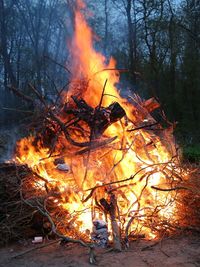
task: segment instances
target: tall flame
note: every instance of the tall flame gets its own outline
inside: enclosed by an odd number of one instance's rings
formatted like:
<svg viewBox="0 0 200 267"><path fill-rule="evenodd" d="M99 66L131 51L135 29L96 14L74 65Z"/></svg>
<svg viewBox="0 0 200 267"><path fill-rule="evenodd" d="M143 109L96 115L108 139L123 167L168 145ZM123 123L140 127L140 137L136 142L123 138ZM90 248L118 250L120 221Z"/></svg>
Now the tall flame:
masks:
<svg viewBox="0 0 200 267"><path fill-rule="evenodd" d="M92 228L92 219L97 218L101 219L105 216L95 203L94 199L99 200L108 196L108 189L116 192L119 210L119 220L123 229L125 229L130 219L135 216L135 220L132 224L131 230L137 232L143 231L149 238L155 237L154 225L158 225L160 221L171 220L175 215L176 207L173 201L175 197L175 192L160 192L152 188L161 185L166 186L172 175L172 168L177 170L174 156L176 151L172 134L158 126L157 134L151 130L140 129L132 131L133 127L146 121L150 124L156 123L145 107L144 102L136 95L131 104L119 95L116 85L119 80L119 73L116 69L115 60L111 58L107 65L106 58L95 50L93 46L93 34L82 13L85 8L83 1L77 1L77 8L75 14L75 31L70 49L72 57L72 64L71 68L72 78L69 91L63 94L63 104L70 100L70 96L79 94L88 104L94 108L98 106L104 89L102 107L107 107L116 100L125 110L127 118L114 123L107 128L103 135L109 138L117 136L114 143L109 145L82 155L77 153L78 149L65 139L64 135L60 133L55 148L55 155L62 150L65 163L70 166L70 171L64 173L55 167L54 158L48 156L50 151L32 137L25 138L19 141L16 159L21 163L25 163L48 182L48 192L54 191L52 198L58 214L62 214L63 223L59 222L59 226L64 233L74 235L74 231L80 233ZM32 180L31 187L38 190L39 194L44 194L46 181L36 182ZM72 129L73 136L76 140L83 141L85 136L76 129ZM89 193L87 190L96 186L95 197L86 199ZM64 123L68 121L67 114L61 114L60 117ZM55 196L55 187L58 192ZM103 186L108 183L107 187ZM176 179L172 182L176 183Z"/></svg>
<svg viewBox="0 0 200 267"><path fill-rule="evenodd" d="M116 66L115 60L112 57L107 65L106 63L107 59L100 53L96 52L93 46L93 36L91 28L88 25L81 10L85 8L83 1L78 1L78 8L75 13L74 25L75 29L74 36L71 45L70 50L72 57L72 83L74 82L76 87L76 81L82 79L87 80L88 85L85 91L78 90L78 93L82 93L84 98L86 102L94 107L98 105L100 100L102 91L106 80L108 80L106 88L106 92L112 96L104 99L103 105L108 106L110 102L112 102L114 97L120 98L119 94L116 89L115 85L119 80L119 73L115 70ZM72 89L71 95L75 93Z"/></svg>

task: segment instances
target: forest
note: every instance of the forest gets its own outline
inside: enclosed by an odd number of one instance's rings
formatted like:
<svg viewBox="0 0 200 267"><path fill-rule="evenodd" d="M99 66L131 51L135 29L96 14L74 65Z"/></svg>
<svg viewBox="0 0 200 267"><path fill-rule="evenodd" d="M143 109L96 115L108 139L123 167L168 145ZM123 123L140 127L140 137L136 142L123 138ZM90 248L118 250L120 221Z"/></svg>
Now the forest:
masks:
<svg viewBox="0 0 200 267"><path fill-rule="evenodd" d="M158 99L169 120L176 125L175 133L180 144L198 147L200 135L199 131L200 123L200 63L200 1L194 0L87 0L87 19L95 34L95 47L108 58L113 57L117 60L117 68L123 70L119 86L122 95L128 95L134 92L145 98L154 97ZM0 0L0 106L1 112L0 123L1 127L14 124L31 118L34 107L28 100L29 96L37 98L30 89L30 85L34 85L48 101L52 101L56 92L67 86L70 77L67 70L70 63L70 55L67 44L73 34L73 16L71 10L74 1L54 0ZM26 96L27 100L17 96L17 93Z"/></svg>

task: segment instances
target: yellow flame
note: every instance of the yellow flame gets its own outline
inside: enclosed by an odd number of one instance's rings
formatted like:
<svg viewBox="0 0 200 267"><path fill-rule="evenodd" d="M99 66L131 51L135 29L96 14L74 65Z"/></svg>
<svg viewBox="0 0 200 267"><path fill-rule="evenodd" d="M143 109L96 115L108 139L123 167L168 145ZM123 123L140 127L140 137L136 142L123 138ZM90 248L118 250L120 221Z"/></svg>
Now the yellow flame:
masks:
<svg viewBox="0 0 200 267"><path fill-rule="evenodd" d="M118 183L121 187L117 192L117 197L120 214L125 217L126 222L122 225L125 228L131 216L135 216L137 221L132 224L131 230L137 229L145 233L148 238L155 238L156 235L150 229L149 225L144 225L145 218L150 218L149 223L152 219L152 214L155 210L160 211L155 215L159 218L165 217L167 220L175 211L175 202L165 208L159 208L166 206L174 194L159 192L150 188L163 183L166 179L165 174L162 170L160 163L166 163L172 159L173 151L166 147L158 136L143 129L136 131L126 131L138 121L136 114L137 109L125 99L121 98L117 90L116 85L119 80L119 72L115 70L116 66L115 60L111 58L108 64L106 64L106 58L101 54L95 51L93 47L92 32L81 12L85 7L82 1L78 1L79 8L75 13L75 31L71 46L72 62L72 79L69 92L63 95L63 102L67 102L71 95L79 94L90 106L95 107L99 105L105 83L107 81L102 106L109 106L113 101L117 101L124 109L129 120L128 124L124 121L114 123L108 127L103 136L109 137L118 136L113 145L96 151L92 151L88 161L86 156L74 156L78 149L65 140L64 135L59 138L56 153L60 148L59 142L66 147L64 159L65 163L70 166L70 171L66 173L59 170L54 163L54 158L49 157L49 149L45 148L40 142L34 144L34 137L30 136L19 141L16 159L21 163L25 163L37 173L44 178L51 184L53 188L59 191L58 197L54 199L54 204L66 211L66 220L70 222L75 219L73 226L80 232L84 232L88 229L92 230L92 219L97 218L102 218L102 211L96 209L94 215L91 214L91 208L94 204L92 198L85 202L83 201L89 193L86 189L99 185L116 181L120 181L130 177L138 172L133 179ZM105 188L99 188L95 193L97 199L106 198ZM77 135L74 129L73 136L82 140L84 137ZM171 147L174 147L173 139L168 136ZM67 114L63 120L64 114L62 114L62 120L67 121ZM117 184L110 187L114 189ZM36 186L33 181L32 186Z"/></svg>

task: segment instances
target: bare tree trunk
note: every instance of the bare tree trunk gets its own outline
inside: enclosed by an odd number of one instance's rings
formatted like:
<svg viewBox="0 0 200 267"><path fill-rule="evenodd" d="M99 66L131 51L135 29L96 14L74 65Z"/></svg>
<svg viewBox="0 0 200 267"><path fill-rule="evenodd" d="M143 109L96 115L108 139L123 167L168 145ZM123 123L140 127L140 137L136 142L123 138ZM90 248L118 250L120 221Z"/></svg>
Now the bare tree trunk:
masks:
<svg viewBox="0 0 200 267"><path fill-rule="evenodd" d="M105 0L104 6L105 18L105 28L104 43L104 50L105 54L107 52L108 40L108 0Z"/></svg>
<svg viewBox="0 0 200 267"><path fill-rule="evenodd" d="M131 76L131 80L134 82L132 83L136 83L135 68L134 48L134 36L132 22L131 12L132 8L132 0L127 0L126 12L127 16L128 31L128 35L129 51L130 68Z"/></svg>
<svg viewBox="0 0 200 267"><path fill-rule="evenodd" d="M13 71L12 66L10 61L10 57L8 53L7 36L7 26L5 22L6 20L5 7L4 0L0 0L0 27L1 39L1 43L0 52L2 56L4 64L4 70L8 77L12 86L17 87L17 81ZM7 84L7 82L4 82L4 84ZM5 76L6 78L6 75Z"/></svg>

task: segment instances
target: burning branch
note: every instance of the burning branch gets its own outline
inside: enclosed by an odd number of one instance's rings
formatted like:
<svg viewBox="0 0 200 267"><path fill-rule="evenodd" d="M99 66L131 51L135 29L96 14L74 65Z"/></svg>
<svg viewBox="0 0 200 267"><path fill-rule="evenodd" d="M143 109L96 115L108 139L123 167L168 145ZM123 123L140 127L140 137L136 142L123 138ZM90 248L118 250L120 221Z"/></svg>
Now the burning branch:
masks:
<svg viewBox="0 0 200 267"><path fill-rule="evenodd" d="M54 220L49 212L45 206L44 203L40 203L39 199L38 198L32 199L25 199L22 192L23 184L22 184L20 188L20 196L22 201L27 205L34 209L35 209L40 212L41 215L47 218L51 226L51 233L56 235L59 239L57 242L60 240L63 242L68 243L76 243L81 245L84 247L89 248L90 251L89 256L89 261L91 264L95 264L96 262L94 254L94 244L92 243L87 243L79 239L75 239L62 234L63 233L60 233L56 226L54 222Z"/></svg>

